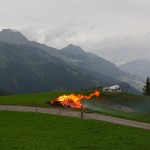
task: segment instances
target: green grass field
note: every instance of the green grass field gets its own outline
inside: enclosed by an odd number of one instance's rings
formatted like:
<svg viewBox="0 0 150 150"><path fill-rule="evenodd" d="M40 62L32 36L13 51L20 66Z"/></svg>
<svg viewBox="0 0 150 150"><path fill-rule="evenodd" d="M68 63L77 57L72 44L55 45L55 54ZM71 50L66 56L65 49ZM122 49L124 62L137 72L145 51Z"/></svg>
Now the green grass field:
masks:
<svg viewBox="0 0 150 150"><path fill-rule="evenodd" d="M110 115L119 117L124 118L140 121L145 122L150 122L150 97L140 96L142 95L136 95L125 93L103 93L97 98L93 98L92 100L86 101L86 104L90 109L86 111L91 112L95 112L102 113ZM26 105L35 106L50 107L50 106L48 102L53 99L54 99L59 96L65 94L69 94L72 92L51 92L47 93L29 94L22 95L24 94L16 95L4 96L0 96L0 104L15 105ZM109 106L113 106L115 105L124 106L133 110L133 112L126 112ZM87 94L87 95L91 92L80 92L83 94ZM74 92L77 93L81 93L79 92Z"/></svg>
<svg viewBox="0 0 150 150"><path fill-rule="evenodd" d="M49 93L45 93L31 94L26 94L14 95L4 96L0 96L0 104L13 105L21 105L36 106L34 105L41 106L51 106L47 103L51 100L57 98L57 97L65 94L69 94L73 92L47 92ZM83 94L87 94L91 92L82 92ZM74 93L78 93L80 92L76 92Z"/></svg>
<svg viewBox="0 0 150 150"><path fill-rule="evenodd" d="M76 118L43 114L37 113L10 112L4 111L0 111L0 128L1 126L0 135L0 150L81 150L140 150L150 150L150 141L149 143L150 135L150 131L148 130L141 129L124 126L100 121L90 120L83 120Z"/></svg>
<svg viewBox="0 0 150 150"><path fill-rule="evenodd" d="M36 106L34 105L41 106L50 106L48 105L50 104L46 103L52 99L56 98L58 96L64 94L60 92L59 93L57 92L53 92L51 93L47 93L31 94L24 94L16 95L4 96L0 96L0 104L16 105L25 105Z"/></svg>

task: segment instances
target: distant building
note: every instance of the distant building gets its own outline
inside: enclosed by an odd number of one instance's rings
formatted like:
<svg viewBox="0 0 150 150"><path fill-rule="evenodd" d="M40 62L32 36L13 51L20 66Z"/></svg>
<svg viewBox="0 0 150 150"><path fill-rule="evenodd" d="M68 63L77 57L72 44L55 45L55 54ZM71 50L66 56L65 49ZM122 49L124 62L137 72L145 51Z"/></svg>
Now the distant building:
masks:
<svg viewBox="0 0 150 150"><path fill-rule="evenodd" d="M114 85L109 87L105 87L104 86L103 91L114 92L122 92L123 91L120 87L119 85Z"/></svg>

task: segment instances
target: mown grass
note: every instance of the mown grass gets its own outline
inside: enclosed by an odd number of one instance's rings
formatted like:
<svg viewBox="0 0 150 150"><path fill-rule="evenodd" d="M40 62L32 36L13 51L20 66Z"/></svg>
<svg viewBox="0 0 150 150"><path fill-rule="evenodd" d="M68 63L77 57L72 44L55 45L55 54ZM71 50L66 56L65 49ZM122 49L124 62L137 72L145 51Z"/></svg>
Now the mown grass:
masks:
<svg viewBox="0 0 150 150"><path fill-rule="evenodd" d="M51 92L53 93L48 92L50 93L46 93L30 94L24 94L16 95L4 96L0 96L0 104L17 105L25 105L36 106L34 105L41 106L49 106L49 104L47 102L51 100L52 99L53 99L62 94L61 92Z"/></svg>
<svg viewBox="0 0 150 150"><path fill-rule="evenodd" d="M150 150L150 141L149 143L150 131L148 130L140 129L136 128L99 121L91 120L83 120L76 118L67 117L54 115L41 114L37 113L10 112L4 111L0 111L0 128L1 126L0 135L0 150L14 150L12 149L19 150L81 150L120 150Z"/></svg>

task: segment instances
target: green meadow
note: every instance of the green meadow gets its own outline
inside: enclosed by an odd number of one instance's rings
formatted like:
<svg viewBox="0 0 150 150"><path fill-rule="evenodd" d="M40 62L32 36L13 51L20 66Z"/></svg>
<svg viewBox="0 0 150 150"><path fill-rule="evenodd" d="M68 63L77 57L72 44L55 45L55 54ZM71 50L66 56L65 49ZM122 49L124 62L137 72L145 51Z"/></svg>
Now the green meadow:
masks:
<svg viewBox="0 0 150 150"><path fill-rule="evenodd" d="M28 94L12 95L4 96L0 96L0 104L13 105L19 105L36 106L44 106L46 107L50 106L48 102L58 97L59 96L66 94L74 93L76 94L81 93L77 91L75 92L50 92L44 93ZM88 94L91 92L80 92L83 94Z"/></svg>
<svg viewBox="0 0 150 150"><path fill-rule="evenodd" d="M141 129L120 125L118 125L101 121L91 120L84 120L76 118L67 117L54 115L51 115L36 113L11 112L7 111L0 111L0 128L1 126L0 135L0 150L81 150L140 150L150 150L150 144L149 140L150 136L150 131L148 130Z"/></svg>

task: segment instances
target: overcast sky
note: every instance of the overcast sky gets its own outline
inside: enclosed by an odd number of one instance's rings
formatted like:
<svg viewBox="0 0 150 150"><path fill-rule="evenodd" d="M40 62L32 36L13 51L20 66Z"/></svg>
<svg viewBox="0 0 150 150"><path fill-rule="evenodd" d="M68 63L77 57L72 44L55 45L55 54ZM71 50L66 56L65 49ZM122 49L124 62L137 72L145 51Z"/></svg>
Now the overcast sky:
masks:
<svg viewBox="0 0 150 150"><path fill-rule="evenodd" d="M150 0L0 0L0 29L7 28L15 29L20 31L26 35L30 40L35 40L39 42L45 43L50 46L57 48L61 48L71 43L77 45L81 46L84 50L92 52L113 62L118 64L137 59L150 59Z"/></svg>

